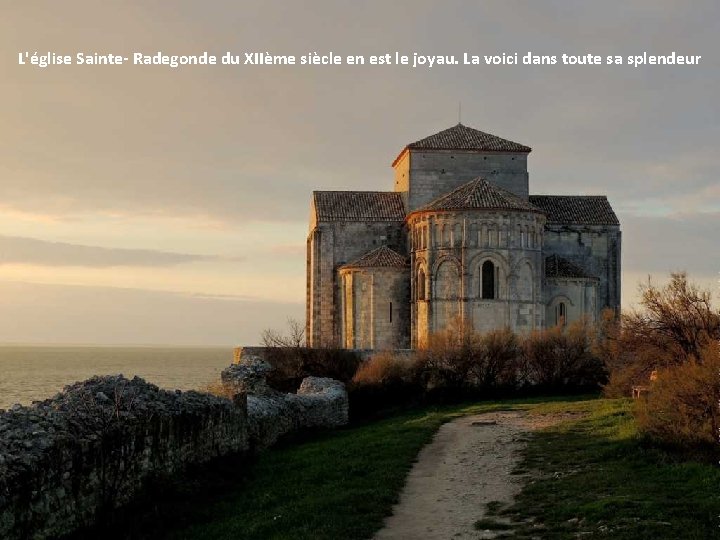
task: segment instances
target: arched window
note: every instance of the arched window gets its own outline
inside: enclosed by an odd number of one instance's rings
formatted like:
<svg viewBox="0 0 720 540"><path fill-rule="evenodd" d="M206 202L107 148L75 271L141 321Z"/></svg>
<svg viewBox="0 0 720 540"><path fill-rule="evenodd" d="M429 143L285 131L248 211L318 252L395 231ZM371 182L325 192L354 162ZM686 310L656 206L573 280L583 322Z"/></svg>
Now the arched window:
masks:
<svg viewBox="0 0 720 540"><path fill-rule="evenodd" d="M564 302L560 302L556 308L556 324L559 326L564 327L566 323L566 306Z"/></svg>
<svg viewBox="0 0 720 540"><path fill-rule="evenodd" d="M418 300L426 300L426 278L425 273L421 268L418 273L417 282L417 296Z"/></svg>
<svg viewBox="0 0 720 540"><path fill-rule="evenodd" d="M490 261L485 261L482 266L481 275L481 295L482 299L495 299L495 265Z"/></svg>

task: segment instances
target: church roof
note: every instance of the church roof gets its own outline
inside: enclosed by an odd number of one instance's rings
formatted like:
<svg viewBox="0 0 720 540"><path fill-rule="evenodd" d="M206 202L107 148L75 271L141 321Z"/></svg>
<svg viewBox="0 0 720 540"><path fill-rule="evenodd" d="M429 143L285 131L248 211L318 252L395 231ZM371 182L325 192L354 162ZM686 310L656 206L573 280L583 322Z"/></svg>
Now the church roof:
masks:
<svg viewBox="0 0 720 540"><path fill-rule="evenodd" d="M454 126L409 144L403 150L393 164L393 166L406 149L443 150L467 150L529 153L532 148L458 123Z"/></svg>
<svg viewBox="0 0 720 540"><path fill-rule="evenodd" d="M553 278L572 278L593 279L597 279L597 278L587 273L579 266L565 258L555 255L550 255L545 260L545 271L546 277Z"/></svg>
<svg viewBox="0 0 720 540"><path fill-rule="evenodd" d="M492 209L528 211L542 213L541 210L511 192L497 186L484 179L478 177L420 208L417 211L463 210L474 209Z"/></svg>
<svg viewBox="0 0 720 540"><path fill-rule="evenodd" d="M547 215L547 224L575 224L598 225L619 225L619 221L606 196L575 196L553 195L532 195L528 198L533 205L543 210Z"/></svg>
<svg viewBox="0 0 720 540"><path fill-rule="evenodd" d="M404 268L408 265L406 258L386 246L381 246L367 253L358 259L342 266L342 268L375 267L381 267Z"/></svg>
<svg viewBox="0 0 720 540"><path fill-rule="evenodd" d="M313 198L317 221L403 221L405 217L405 210L401 194L397 192L338 191L313 191Z"/></svg>

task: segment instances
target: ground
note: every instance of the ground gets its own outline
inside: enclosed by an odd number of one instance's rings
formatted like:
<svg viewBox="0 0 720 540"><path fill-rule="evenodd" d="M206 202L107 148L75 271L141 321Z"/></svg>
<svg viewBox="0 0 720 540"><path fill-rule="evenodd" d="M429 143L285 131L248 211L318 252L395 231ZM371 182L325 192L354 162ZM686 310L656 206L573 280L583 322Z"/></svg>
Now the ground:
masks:
<svg viewBox="0 0 720 540"><path fill-rule="evenodd" d="M520 539L705 539L720 538L720 470L717 465L650 446L636 435L630 401L577 398L538 398L419 409L286 443L251 461L233 457L160 486L103 531L89 531L85 538L289 539L298 540L368 539L393 523L393 508L400 509L411 494L414 474L405 482L415 463L424 463L435 450L431 444L419 458L420 451L434 440L445 447L448 457L439 472L450 490L454 479L469 504L456 503L466 515L450 524L468 537L473 526L478 535ZM441 492L431 515L444 527L440 509L453 509ZM474 467L484 466L488 472L466 482ZM428 516L426 510L413 513L418 522ZM487 490L494 479L499 480L493 489ZM463 432L471 438L456 436Z"/></svg>
<svg viewBox="0 0 720 540"><path fill-rule="evenodd" d="M530 415L525 411L500 411L486 414L465 416L441 426L432 442L423 449L408 477L399 502L375 538L379 540L400 540L412 538L435 539L471 539L494 538L498 527L504 528L503 523L487 525L492 528L487 530L480 526L486 518L488 504L512 503L514 496L521 490L523 477L515 474L521 452L527 441L527 433L553 425L578 415L557 412L540 415Z"/></svg>

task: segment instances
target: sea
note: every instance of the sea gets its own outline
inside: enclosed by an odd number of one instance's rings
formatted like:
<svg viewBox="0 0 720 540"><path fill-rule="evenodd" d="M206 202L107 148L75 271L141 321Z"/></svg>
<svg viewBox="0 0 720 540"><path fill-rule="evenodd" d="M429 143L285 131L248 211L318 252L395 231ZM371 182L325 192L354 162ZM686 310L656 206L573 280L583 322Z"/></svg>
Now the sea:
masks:
<svg viewBox="0 0 720 540"><path fill-rule="evenodd" d="M53 396L67 385L94 375L121 374L129 378L137 375L162 388L187 390L201 388L218 379L221 370L233 362L233 348L122 347L60 346L0 346L0 409L6 409L15 404L29 405L35 400L42 400Z"/></svg>

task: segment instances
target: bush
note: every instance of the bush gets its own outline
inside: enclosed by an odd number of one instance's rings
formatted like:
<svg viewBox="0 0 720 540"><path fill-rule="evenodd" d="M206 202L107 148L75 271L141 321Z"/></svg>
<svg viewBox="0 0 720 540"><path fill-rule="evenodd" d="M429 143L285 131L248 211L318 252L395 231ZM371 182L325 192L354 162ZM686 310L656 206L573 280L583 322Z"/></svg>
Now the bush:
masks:
<svg viewBox="0 0 720 540"><path fill-rule="evenodd" d="M610 381L604 390L608 397L630 396L631 386L647 384L650 372L697 361L706 344L720 339L720 312L713 310L710 291L702 290L688 281L687 275L681 272L671 274L671 281L664 287L659 287L650 282L640 286L641 298L641 309L625 313L620 323L607 327L605 353L606 364L611 373Z"/></svg>
<svg viewBox="0 0 720 540"><path fill-rule="evenodd" d="M367 385L371 384L380 385L407 382L413 377L415 369L415 360L409 357L396 355L390 352L383 352L373 356L359 366L352 380L355 385Z"/></svg>
<svg viewBox="0 0 720 540"><path fill-rule="evenodd" d="M375 355L360 365L351 383L348 387L351 419L355 420L368 418L374 416L379 412L418 404L423 402L425 396L424 389L418 379L418 364L414 356L394 354L390 352L383 352Z"/></svg>
<svg viewBox="0 0 720 540"><path fill-rule="evenodd" d="M522 342L524 369L527 378L526 382L547 391L569 391L592 390L599 388L600 384L606 382L607 374L602 360L597 356L595 343L597 339L597 335L593 327L584 319L573 323L566 329L558 327L532 332Z"/></svg>
<svg viewBox="0 0 720 540"><path fill-rule="evenodd" d="M481 393L494 392L501 388L514 388L517 384L519 345L517 336L510 329L501 329L482 334L467 328L463 329L459 323L454 323L446 331L430 336L428 348L418 353L418 372L427 389L437 394L460 397Z"/></svg>
<svg viewBox="0 0 720 540"><path fill-rule="evenodd" d="M304 378L309 376L328 377L347 383L351 381L362 361L359 355L353 351L342 349L320 349L301 347L277 347L266 349L264 357L274 369L269 373L267 380L269 386L278 390L286 392L295 392Z"/></svg>
<svg viewBox="0 0 720 540"><path fill-rule="evenodd" d="M653 439L670 445L684 447L702 445L718 446L720 434L720 350L717 343L711 343L698 353L699 357L680 365L673 366L660 370L647 395L636 402L635 413L639 430Z"/></svg>

